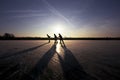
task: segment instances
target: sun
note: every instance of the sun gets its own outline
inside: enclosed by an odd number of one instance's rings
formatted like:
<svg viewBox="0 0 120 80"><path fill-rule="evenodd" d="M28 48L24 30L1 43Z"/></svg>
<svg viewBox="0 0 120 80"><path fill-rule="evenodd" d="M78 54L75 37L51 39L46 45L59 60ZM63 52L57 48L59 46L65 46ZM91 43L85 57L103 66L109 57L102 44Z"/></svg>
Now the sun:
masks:
<svg viewBox="0 0 120 80"><path fill-rule="evenodd" d="M61 33L62 31L63 30L59 27L56 27L54 30L55 33Z"/></svg>
<svg viewBox="0 0 120 80"><path fill-rule="evenodd" d="M63 26L59 24L55 25L57 26L54 26L53 32L56 34L61 33L63 33Z"/></svg>

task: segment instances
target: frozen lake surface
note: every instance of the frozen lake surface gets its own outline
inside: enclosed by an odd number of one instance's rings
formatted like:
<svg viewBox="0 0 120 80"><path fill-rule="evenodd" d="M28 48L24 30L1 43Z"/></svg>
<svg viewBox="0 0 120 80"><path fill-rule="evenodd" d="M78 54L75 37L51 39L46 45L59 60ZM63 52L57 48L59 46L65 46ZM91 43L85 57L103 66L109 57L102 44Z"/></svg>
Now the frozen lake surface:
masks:
<svg viewBox="0 0 120 80"><path fill-rule="evenodd" d="M120 80L120 41L110 40L73 40L69 41L69 40L64 41L65 45L61 45L59 42L55 44L52 40L51 43L47 43L47 41L41 40L23 40L13 41L15 40L11 41L0 41L0 80Z"/></svg>

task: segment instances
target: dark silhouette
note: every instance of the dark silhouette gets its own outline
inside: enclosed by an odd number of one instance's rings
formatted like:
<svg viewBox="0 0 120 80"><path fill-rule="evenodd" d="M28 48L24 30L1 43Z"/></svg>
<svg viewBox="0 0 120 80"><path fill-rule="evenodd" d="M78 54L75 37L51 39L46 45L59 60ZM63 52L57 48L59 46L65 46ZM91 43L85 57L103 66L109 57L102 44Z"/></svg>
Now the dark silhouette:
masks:
<svg viewBox="0 0 120 80"><path fill-rule="evenodd" d="M51 58L52 58L56 51L56 43L54 43L54 44L43 56L38 62L32 70L31 70L29 75L31 75L34 80L39 80L37 79L42 80L44 79L40 79L38 78L43 78L43 75L44 71L48 64Z"/></svg>
<svg viewBox="0 0 120 80"><path fill-rule="evenodd" d="M59 33L60 44L65 45L63 39L62 35Z"/></svg>
<svg viewBox="0 0 120 80"><path fill-rule="evenodd" d="M55 33L54 36L55 43L57 43L57 37Z"/></svg>
<svg viewBox="0 0 120 80"><path fill-rule="evenodd" d="M64 59L61 57L59 53L57 53L59 59L63 70L63 74L66 80L98 80L96 79L85 72L84 70L77 60L74 56L72 52L68 49L67 50L66 46L62 46L62 47L64 50Z"/></svg>
<svg viewBox="0 0 120 80"><path fill-rule="evenodd" d="M50 38L51 38L47 33L48 41L49 39L48 43L50 43Z"/></svg>
<svg viewBox="0 0 120 80"><path fill-rule="evenodd" d="M14 34L10 33L4 33L4 35L0 35L0 40L50 40L48 41L49 43L51 39L55 40L53 39L55 38L51 38L47 33L47 37L49 38L43 37L16 37ZM64 40L120 40L120 37L75 37L77 38L71 37L68 37L64 38ZM63 38L62 37L60 33L61 39L61 44L63 39Z"/></svg>
<svg viewBox="0 0 120 80"><path fill-rule="evenodd" d="M14 35L9 33L6 33L3 35L4 39L12 39L16 37Z"/></svg>

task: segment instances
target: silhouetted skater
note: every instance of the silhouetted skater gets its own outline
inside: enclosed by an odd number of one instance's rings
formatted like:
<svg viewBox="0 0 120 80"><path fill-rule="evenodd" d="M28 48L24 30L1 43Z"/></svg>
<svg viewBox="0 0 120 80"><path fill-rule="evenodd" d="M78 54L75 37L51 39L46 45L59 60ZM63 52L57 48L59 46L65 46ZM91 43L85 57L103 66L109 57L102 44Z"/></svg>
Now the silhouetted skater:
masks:
<svg viewBox="0 0 120 80"><path fill-rule="evenodd" d="M48 43L50 43L50 37L47 33L48 41L49 39Z"/></svg>
<svg viewBox="0 0 120 80"><path fill-rule="evenodd" d="M62 35L60 34L59 33L60 43L61 44L65 45L63 39Z"/></svg>
<svg viewBox="0 0 120 80"><path fill-rule="evenodd" d="M54 33L54 38L56 44L57 42L57 37Z"/></svg>

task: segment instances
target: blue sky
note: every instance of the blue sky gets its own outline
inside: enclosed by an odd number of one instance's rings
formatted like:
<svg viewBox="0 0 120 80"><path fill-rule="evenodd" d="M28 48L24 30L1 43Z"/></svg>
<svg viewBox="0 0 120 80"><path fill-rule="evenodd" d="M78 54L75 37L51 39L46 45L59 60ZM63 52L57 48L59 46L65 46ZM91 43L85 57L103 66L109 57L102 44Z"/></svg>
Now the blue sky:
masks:
<svg viewBox="0 0 120 80"><path fill-rule="evenodd" d="M120 33L120 0L0 0L0 34L2 35L6 32L12 33L16 35L17 36L46 36L46 34L54 35L52 34L56 33L57 35L57 32L62 34L66 37L119 37Z"/></svg>

